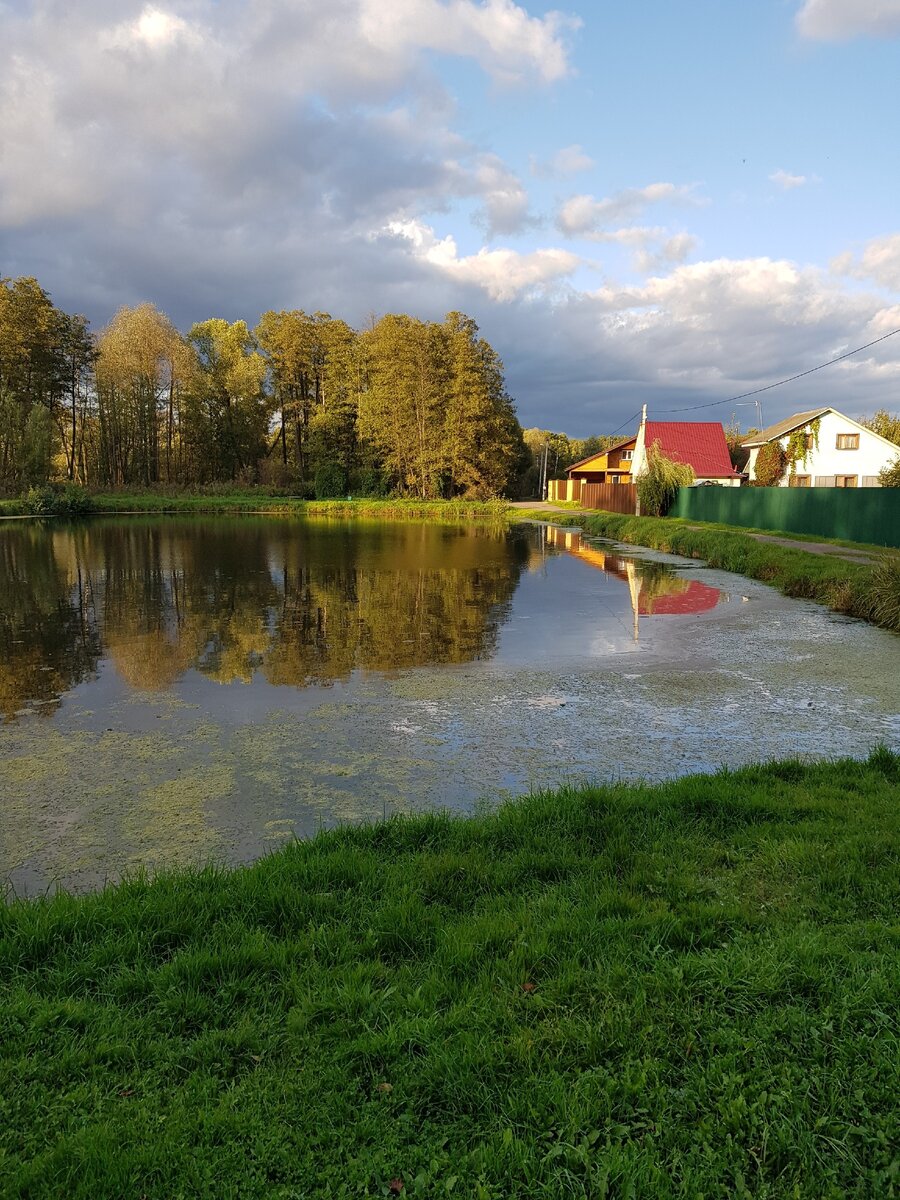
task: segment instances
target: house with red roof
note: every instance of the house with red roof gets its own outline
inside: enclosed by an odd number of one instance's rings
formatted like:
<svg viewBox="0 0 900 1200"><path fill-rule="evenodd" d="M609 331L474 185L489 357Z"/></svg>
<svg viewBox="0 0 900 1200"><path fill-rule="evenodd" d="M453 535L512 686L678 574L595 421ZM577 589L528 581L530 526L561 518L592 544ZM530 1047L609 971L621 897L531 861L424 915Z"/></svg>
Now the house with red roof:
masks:
<svg viewBox="0 0 900 1200"><path fill-rule="evenodd" d="M663 456L674 461L692 466L697 484L709 483L735 487L740 486L744 477L733 467L725 438L723 426L718 422L679 422L643 420L637 435L632 464L632 478L645 472L649 449L657 442Z"/></svg>

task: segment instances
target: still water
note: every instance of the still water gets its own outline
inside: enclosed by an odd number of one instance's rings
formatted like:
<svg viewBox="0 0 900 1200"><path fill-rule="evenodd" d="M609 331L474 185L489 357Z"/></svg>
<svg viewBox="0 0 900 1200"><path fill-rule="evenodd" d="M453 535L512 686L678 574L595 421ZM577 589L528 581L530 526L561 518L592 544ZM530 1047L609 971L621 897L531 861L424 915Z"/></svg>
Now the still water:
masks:
<svg viewBox="0 0 900 1200"><path fill-rule="evenodd" d="M284 841L326 825L443 805L463 809L536 788L589 780L653 778L784 755L860 754L877 741L900 747L900 638L687 560L630 550L554 528L526 525L509 530L427 524L170 517L98 520L71 526L12 521L0 529L0 880L19 892L93 887L130 869L216 860L247 861Z"/></svg>

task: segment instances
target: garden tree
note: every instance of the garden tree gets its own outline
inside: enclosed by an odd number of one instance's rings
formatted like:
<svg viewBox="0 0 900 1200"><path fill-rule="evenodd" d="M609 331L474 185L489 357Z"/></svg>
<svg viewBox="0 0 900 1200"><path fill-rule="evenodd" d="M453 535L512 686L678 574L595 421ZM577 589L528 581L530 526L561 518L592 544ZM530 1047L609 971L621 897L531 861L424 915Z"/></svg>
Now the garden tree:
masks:
<svg viewBox="0 0 900 1200"><path fill-rule="evenodd" d="M743 472L749 458L749 451L743 447L743 442L750 434L742 434L739 422L733 421L724 428L725 439L732 465L736 471Z"/></svg>
<svg viewBox="0 0 900 1200"><path fill-rule="evenodd" d="M879 482L882 487L895 488L900 488L900 455L879 472Z"/></svg>
<svg viewBox="0 0 900 1200"><path fill-rule="evenodd" d="M219 317L193 325L187 338L197 353L199 373L192 392L193 404L191 409L194 479L231 479L255 477L259 460L264 452L268 420L267 404L264 386L267 372L266 361L256 348L256 342L243 320L230 324Z"/></svg>
<svg viewBox="0 0 900 1200"><path fill-rule="evenodd" d="M673 502L680 487L690 486L694 481L695 476L693 468L688 464L673 461L663 455L660 442L657 438L648 449L646 466L643 472L635 478L638 497L642 514L650 516L664 516Z"/></svg>
<svg viewBox="0 0 900 1200"><path fill-rule="evenodd" d="M371 443L386 473L398 491L424 498L441 496L441 483L447 464L443 427L449 381L443 333L440 327L403 315L387 315L361 336L366 357L368 388L359 398L359 435Z"/></svg>
<svg viewBox="0 0 900 1200"><path fill-rule="evenodd" d="M169 319L151 304L142 304L134 308L122 307L99 337L96 370L96 385L98 437L98 473L101 481L118 485L131 483L152 484L164 479L168 482L178 475L180 448L178 442L179 407L185 388L196 380L193 355Z"/></svg>
<svg viewBox="0 0 900 1200"><path fill-rule="evenodd" d="M443 332L447 342L449 373L444 435L447 484L445 492L483 499L502 494L515 474L522 457L524 443L511 401L505 390L501 361L485 339L477 337L478 327L472 319L459 312L452 312L444 319Z"/></svg>
<svg viewBox="0 0 900 1200"><path fill-rule="evenodd" d="M879 435L896 444L900 445L900 415L889 413L885 408L877 411L872 417L861 417L859 423Z"/></svg>

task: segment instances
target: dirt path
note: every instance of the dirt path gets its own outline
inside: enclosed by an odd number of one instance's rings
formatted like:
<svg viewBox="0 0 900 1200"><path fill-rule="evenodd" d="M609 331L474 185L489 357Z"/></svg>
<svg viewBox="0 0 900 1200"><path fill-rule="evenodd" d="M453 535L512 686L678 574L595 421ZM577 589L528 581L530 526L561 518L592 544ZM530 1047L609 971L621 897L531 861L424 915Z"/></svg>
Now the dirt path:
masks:
<svg viewBox="0 0 900 1200"><path fill-rule="evenodd" d="M839 558L845 561L867 565L877 558L877 551L858 550L825 542L806 541L779 536L735 529L735 532L741 532L759 541L823 556ZM558 507L550 502L523 502L510 503L512 509L530 509L535 511L582 516L591 516L591 510ZM703 532L705 526L691 525L685 528Z"/></svg>

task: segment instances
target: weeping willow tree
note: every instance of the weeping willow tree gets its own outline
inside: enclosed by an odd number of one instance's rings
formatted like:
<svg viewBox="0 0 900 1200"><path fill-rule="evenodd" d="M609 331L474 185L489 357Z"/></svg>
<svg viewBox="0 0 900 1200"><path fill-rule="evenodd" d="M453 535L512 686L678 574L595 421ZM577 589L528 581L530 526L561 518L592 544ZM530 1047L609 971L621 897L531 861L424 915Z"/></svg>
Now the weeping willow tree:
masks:
<svg viewBox="0 0 900 1200"><path fill-rule="evenodd" d="M635 479L641 511L644 515L657 516L664 516L676 498L678 488L692 485L695 478L693 468L688 464L673 461L663 455L660 442L656 439L648 450L646 469Z"/></svg>

